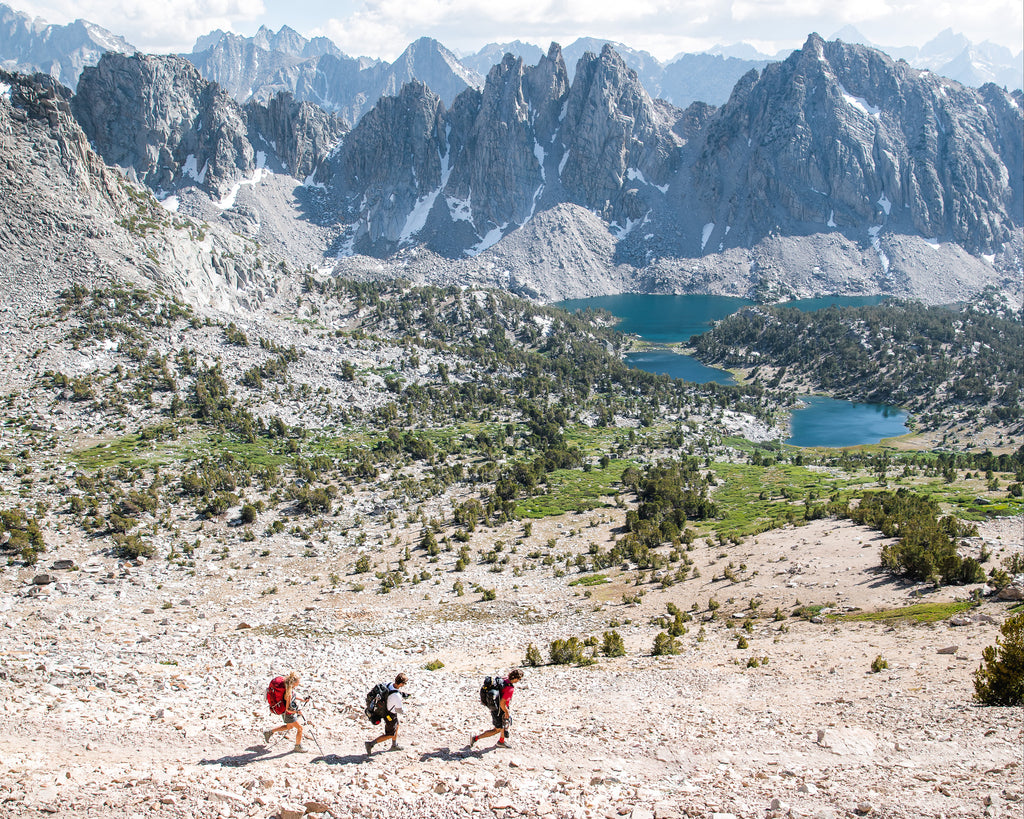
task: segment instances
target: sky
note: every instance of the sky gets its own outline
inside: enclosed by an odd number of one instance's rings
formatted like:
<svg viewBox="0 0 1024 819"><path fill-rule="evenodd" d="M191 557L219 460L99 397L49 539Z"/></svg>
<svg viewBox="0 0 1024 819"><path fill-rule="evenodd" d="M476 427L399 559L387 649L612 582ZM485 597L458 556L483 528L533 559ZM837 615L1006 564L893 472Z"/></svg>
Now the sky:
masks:
<svg viewBox="0 0 1024 819"><path fill-rule="evenodd" d="M948 27L977 43L988 40L1019 54L1024 47L1024 4L1015 0L737 0L159 0L0 0L14 9L59 25L81 17L120 35L145 53L190 52L197 37L217 29L251 36L262 24L275 31L286 24L306 37L326 35L347 54L393 60L411 40L430 35L461 55L474 52L487 43L521 40L546 48L552 40L567 45L582 35L620 42L666 61L681 52L704 51L718 44L745 42L768 54L799 47L812 30L827 38L851 24L873 43L885 46L920 46Z"/></svg>

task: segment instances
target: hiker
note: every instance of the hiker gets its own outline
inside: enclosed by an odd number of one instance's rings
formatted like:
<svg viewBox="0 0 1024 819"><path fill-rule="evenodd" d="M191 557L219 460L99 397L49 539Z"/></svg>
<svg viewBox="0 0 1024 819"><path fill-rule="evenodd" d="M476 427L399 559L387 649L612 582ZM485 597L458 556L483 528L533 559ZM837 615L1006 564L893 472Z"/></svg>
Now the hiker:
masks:
<svg viewBox="0 0 1024 819"><path fill-rule="evenodd" d="M514 691L514 684L523 679L523 673L518 669L512 669L504 680L495 678L494 683L497 694L494 704L488 703L491 710L493 728L477 735L472 735L469 747L472 748L478 740L498 734L500 735L495 747L511 747L505 740L510 732L511 721L510 704Z"/></svg>
<svg viewBox="0 0 1024 819"><path fill-rule="evenodd" d="M294 727L296 731L295 745L293 751L299 753L306 753L306 749L302 746L303 726L297 719L302 713L298 706L298 699L294 693L300 684L300 677L293 671L283 680L284 686L283 694L278 694L279 699L276 703L270 702L272 712L281 714L284 724L263 731L264 742L268 744L273 733L287 731ZM268 691L268 702L274 697L271 693L278 685L281 678L274 678ZM307 702L308 698L302 701Z"/></svg>
<svg viewBox="0 0 1024 819"><path fill-rule="evenodd" d="M392 684L387 685L387 698L383 702L381 717L384 722L384 733L375 739L364 743L367 757L371 755L373 746L390 738L392 744L390 750L402 750L397 741L399 722L399 715L403 709L403 703L405 695L400 689L406 685L408 680L404 673L399 673Z"/></svg>

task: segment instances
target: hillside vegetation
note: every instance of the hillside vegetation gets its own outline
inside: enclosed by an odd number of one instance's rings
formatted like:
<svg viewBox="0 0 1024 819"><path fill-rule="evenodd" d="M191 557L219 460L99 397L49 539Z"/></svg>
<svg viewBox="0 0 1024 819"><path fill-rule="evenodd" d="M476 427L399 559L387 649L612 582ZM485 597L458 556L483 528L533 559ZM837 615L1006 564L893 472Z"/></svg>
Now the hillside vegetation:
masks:
<svg viewBox="0 0 1024 819"><path fill-rule="evenodd" d="M1024 328L1020 312L1007 311L992 299L977 306L950 308L895 301L865 307L833 307L809 313L778 306L753 306L725 319L694 342L697 357L709 364L749 370L754 383L766 383L773 387L803 385L844 398L897 405L913 411L918 424L931 429L949 428L954 424L993 425L1012 435L1024 430L1021 397L1024 393Z"/></svg>

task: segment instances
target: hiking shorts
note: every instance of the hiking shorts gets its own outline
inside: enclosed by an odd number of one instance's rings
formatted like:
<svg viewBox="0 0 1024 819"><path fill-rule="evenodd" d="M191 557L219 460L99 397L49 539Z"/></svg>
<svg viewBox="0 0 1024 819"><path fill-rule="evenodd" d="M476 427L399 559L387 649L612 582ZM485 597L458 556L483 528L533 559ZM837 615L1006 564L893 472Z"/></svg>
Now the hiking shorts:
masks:
<svg viewBox="0 0 1024 819"><path fill-rule="evenodd" d="M282 713L283 720L285 724L289 724L297 722L297 714Z"/></svg>
<svg viewBox="0 0 1024 819"><path fill-rule="evenodd" d="M384 723L384 736L394 737L397 733L398 727L398 718L394 715L388 714L383 717Z"/></svg>
<svg viewBox="0 0 1024 819"><path fill-rule="evenodd" d="M492 719L492 723L495 728L503 729L507 735L509 733L511 722L511 718L505 716L503 712L499 709L494 709L491 711Z"/></svg>

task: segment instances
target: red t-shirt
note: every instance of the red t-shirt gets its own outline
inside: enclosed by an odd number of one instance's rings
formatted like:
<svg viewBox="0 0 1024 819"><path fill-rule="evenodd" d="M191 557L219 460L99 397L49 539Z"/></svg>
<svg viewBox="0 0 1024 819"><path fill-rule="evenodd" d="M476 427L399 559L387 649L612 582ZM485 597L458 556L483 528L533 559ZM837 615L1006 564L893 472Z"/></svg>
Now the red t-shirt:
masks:
<svg viewBox="0 0 1024 819"><path fill-rule="evenodd" d="M514 687L510 682L506 680L501 690L500 698L502 702L504 702L507 708L510 702L514 692Z"/></svg>

